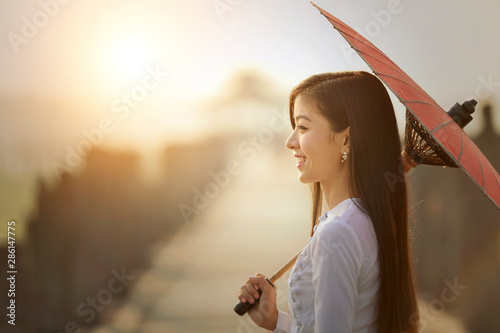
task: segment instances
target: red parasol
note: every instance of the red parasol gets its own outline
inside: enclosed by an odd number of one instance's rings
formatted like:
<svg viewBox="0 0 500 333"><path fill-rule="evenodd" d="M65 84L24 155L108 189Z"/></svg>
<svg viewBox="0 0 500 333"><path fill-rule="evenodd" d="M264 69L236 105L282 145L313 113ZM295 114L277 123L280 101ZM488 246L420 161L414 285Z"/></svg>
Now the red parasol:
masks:
<svg viewBox="0 0 500 333"><path fill-rule="evenodd" d="M480 150L461 128L472 119L469 114L473 112L476 101L474 100L464 103L462 108L456 103L449 112L444 111L423 89L381 51L364 37L329 13L311 2L328 20L340 33L360 56L406 107L407 130L410 125L415 133L424 139L424 150L432 150L435 157L439 156L440 162L436 164L436 158L426 160L426 154L421 152L409 152L407 147L411 148L414 144L405 144L405 149L414 164L435 164L461 168L496 206L500 209L500 176ZM409 139L408 132L405 140Z"/></svg>

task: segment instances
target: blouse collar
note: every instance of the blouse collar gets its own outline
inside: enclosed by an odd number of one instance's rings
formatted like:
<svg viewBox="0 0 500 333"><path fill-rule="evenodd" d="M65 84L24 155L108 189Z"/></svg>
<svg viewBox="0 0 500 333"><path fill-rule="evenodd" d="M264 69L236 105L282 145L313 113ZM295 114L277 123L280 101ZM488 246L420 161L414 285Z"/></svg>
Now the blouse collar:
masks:
<svg viewBox="0 0 500 333"><path fill-rule="evenodd" d="M361 202L360 198L348 198L341 202L331 209L323 214L322 216L318 218L319 223L315 225L312 232L316 232L316 228L317 229L319 224L325 220L330 216L339 215L344 211L348 204L354 201L359 204L360 206Z"/></svg>

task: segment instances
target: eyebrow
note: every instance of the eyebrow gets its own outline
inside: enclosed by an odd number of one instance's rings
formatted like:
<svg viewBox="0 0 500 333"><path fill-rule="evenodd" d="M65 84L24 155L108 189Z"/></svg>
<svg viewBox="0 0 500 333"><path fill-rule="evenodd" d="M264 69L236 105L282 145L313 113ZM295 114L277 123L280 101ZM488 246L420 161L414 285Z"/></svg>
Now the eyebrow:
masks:
<svg viewBox="0 0 500 333"><path fill-rule="evenodd" d="M296 121L301 118L305 119L309 121L311 121L311 119L306 116L302 115L300 115L296 117L295 118Z"/></svg>

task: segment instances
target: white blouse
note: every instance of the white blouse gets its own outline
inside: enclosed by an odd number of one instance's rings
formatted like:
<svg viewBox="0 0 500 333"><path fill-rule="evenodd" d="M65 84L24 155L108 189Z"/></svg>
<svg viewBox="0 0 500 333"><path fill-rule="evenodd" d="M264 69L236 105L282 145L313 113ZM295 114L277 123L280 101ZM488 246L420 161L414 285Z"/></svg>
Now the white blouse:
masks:
<svg viewBox="0 0 500 333"><path fill-rule="evenodd" d="M297 259L288 280L288 292L289 314L278 309L278 321L275 333L294 333L299 332L322 333L345 333L349 332L364 333L376 332L376 309L377 293L380 285L377 241L371 219L358 208L353 201L362 206L359 198L350 198L343 201L319 218L319 224L314 227L314 235L308 239L308 243Z"/></svg>

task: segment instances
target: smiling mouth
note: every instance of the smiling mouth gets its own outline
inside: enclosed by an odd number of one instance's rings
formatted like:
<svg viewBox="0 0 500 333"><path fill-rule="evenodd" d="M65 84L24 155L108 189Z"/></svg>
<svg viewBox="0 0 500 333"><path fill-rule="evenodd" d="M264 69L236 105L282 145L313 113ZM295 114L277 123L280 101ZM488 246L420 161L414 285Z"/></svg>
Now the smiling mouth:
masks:
<svg viewBox="0 0 500 333"><path fill-rule="evenodd" d="M307 158L305 157L297 157L297 167L298 167L304 164L307 160Z"/></svg>

